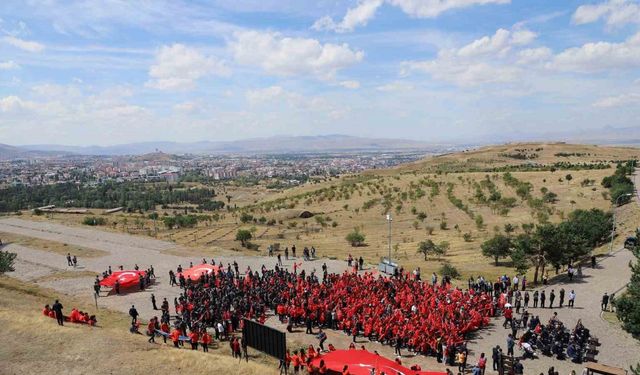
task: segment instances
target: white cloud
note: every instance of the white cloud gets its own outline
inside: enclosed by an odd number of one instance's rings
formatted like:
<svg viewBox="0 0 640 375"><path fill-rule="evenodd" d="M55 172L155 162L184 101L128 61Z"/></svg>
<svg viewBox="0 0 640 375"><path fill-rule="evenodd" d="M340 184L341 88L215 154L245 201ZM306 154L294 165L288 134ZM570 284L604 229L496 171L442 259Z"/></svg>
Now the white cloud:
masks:
<svg viewBox="0 0 640 375"><path fill-rule="evenodd" d="M629 105L636 105L640 104L640 94L635 93L625 94L616 96L606 97L602 98L592 104L595 107L604 108L608 108L624 106Z"/></svg>
<svg viewBox="0 0 640 375"><path fill-rule="evenodd" d="M383 0L361 0L355 8L349 8L341 22L337 23L330 17L326 16L316 21L312 27L314 30L332 30L340 33L353 31L358 26L364 26L374 17L377 10L383 3Z"/></svg>
<svg viewBox="0 0 640 375"><path fill-rule="evenodd" d="M609 0L598 4L589 4L578 7L573 15L572 20L577 25L596 22L601 19L605 20L607 25L613 27L619 27L629 23L640 23L640 4L635 0Z"/></svg>
<svg viewBox="0 0 640 375"><path fill-rule="evenodd" d="M477 5L498 4L509 4L511 0L389 0L390 4L400 7L405 13L413 17L422 18L434 18L447 11L459 8L464 8Z"/></svg>
<svg viewBox="0 0 640 375"><path fill-rule="evenodd" d="M522 65L539 63L546 61L551 58L552 54L552 50L547 47L540 47L536 48L532 48L523 50L518 53L518 59L517 63Z"/></svg>
<svg viewBox="0 0 640 375"><path fill-rule="evenodd" d="M2 38L3 42L13 46L20 49L30 52L41 52L45 48L43 44L33 41L29 41L12 36L6 36Z"/></svg>
<svg viewBox="0 0 640 375"><path fill-rule="evenodd" d="M36 105L32 102L23 100L19 97L11 95L6 97L0 98L0 112L4 113L22 110L23 109L33 109Z"/></svg>
<svg viewBox="0 0 640 375"><path fill-rule="evenodd" d="M20 68L20 65L11 60L3 62L0 62L0 70L5 70L16 69Z"/></svg>
<svg viewBox="0 0 640 375"><path fill-rule="evenodd" d="M345 88L352 89L356 89L360 88L360 82L353 80L347 80L339 82L339 85Z"/></svg>
<svg viewBox="0 0 640 375"><path fill-rule="evenodd" d="M241 64L258 66L270 74L285 75L310 74L320 78L328 79L333 77L337 71L357 63L363 59L365 53L350 48L347 44L323 44L314 39L283 37L280 33L269 32L246 31L235 33L235 39L230 43L230 47L237 62Z"/></svg>
<svg viewBox="0 0 640 375"><path fill-rule="evenodd" d="M532 42L538 35L529 30L518 27L511 30L499 29L492 35L477 39L459 48L441 49L438 54L436 59L424 61L410 61L402 63L402 73L407 74L414 70L430 74L434 79L453 83L459 86L472 86L489 83L497 83L510 82L516 80L522 69L513 66L515 57L513 52L519 48Z"/></svg>
<svg viewBox="0 0 640 375"><path fill-rule="evenodd" d="M399 7L403 12L412 17L421 18L434 18L447 11L459 8L465 8L477 5L498 4L508 4L512 0L360 0L355 8L349 8L343 18L340 22L335 22L331 17L327 16L320 18L313 24L312 28L316 30L331 30L339 33L350 32L359 26L365 26L369 21L375 17L376 12L385 2L393 6Z"/></svg>
<svg viewBox="0 0 640 375"><path fill-rule="evenodd" d="M375 88L379 91L386 92L395 92L410 91L414 89L416 87L412 84L407 82L398 81L394 81L377 87Z"/></svg>
<svg viewBox="0 0 640 375"><path fill-rule="evenodd" d="M458 55L464 57L470 57L488 54L497 54L502 55L509 51L514 46L519 46L531 43L537 36L537 34L525 29L511 31L504 29L498 29L493 36L488 36L478 39L467 45L460 48L457 52Z"/></svg>
<svg viewBox="0 0 640 375"><path fill-rule="evenodd" d="M248 90L245 96L247 100L252 104L257 104L269 101L274 99L283 95L285 91L282 87L278 86L270 86L270 87L258 89Z"/></svg>
<svg viewBox="0 0 640 375"><path fill-rule="evenodd" d="M640 66L640 31L623 42L619 43L601 42L595 42L584 44L583 46L570 48L556 55L553 60L548 65L547 67L565 71L583 72L587 73L607 70L626 69L636 68Z"/></svg>
<svg viewBox="0 0 640 375"><path fill-rule="evenodd" d="M180 44L174 44L170 46L164 46L157 52L155 64L150 67L149 72L150 80L147 84L147 86L162 90L183 89L189 89L193 88L198 80L209 75L228 76L230 71L223 61L211 56L206 56L196 49Z"/></svg>

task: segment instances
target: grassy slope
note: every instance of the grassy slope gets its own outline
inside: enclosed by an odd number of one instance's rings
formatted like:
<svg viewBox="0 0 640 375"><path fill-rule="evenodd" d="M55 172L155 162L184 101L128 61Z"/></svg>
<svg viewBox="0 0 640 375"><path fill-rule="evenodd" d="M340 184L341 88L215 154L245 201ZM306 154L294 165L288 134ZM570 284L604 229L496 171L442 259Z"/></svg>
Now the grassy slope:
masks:
<svg viewBox="0 0 640 375"><path fill-rule="evenodd" d="M58 296L54 292L6 277L0 277L0 319L5 345L0 346L1 374L26 374L49 373L72 374L128 374L151 373L211 373L264 374L276 373L274 365L253 362L239 364L228 355L228 346L224 344L220 348L207 354L185 350L176 350L164 344L148 344L143 336L131 335L127 330L129 319L123 314L101 309L97 314L100 326L93 328L73 324L57 327L55 320L42 316L40 312L44 304L53 302L53 298L60 298L68 313L73 305L85 311L95 311L95 307L67 296Z"/></svg>

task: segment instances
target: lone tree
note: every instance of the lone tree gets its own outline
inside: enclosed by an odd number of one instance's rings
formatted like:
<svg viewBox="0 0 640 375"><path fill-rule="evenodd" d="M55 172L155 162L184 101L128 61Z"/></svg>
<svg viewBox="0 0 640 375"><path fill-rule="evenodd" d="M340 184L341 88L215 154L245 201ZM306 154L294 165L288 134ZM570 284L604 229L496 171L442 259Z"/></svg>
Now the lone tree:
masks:
<svg viewBox="0 0 640 375"><path fill-rule="evenodd" d="M242 247L247 247L247 245L252 238L252 234L250 230L243 229L239 229L236 234L236 240L241 242Z"/></svg>
<svg viewBox="0 0 640 375"><path fill-rule="evenodd" d="M366 239L365 235L360 232L358 228L353 228L355 229L346 236L346 240L354 247L362 246L364 243Z"/></svg>
<svg viewBox="0 0 640 375"><path fill-rule="evenodd" d="M9 272L14 271L13 265L17 255L18 254L7 251L0 251L0 274L4 274L5 272Z"/></svg>
<svg viewBox="0 0 640 375"><path fill-rule="evenodd" d="M481 245L482 253L485 257L490 257L494 258L496 267L497 266L500 258L505 258L510 255L511 251L511 240L507 237L501 234L497 234L492 238L486 241Z"/></svg>
<svg viewBox="0 0 640 375"><path fill-rule="evenodd" d="M432 240L428 239L428 240L420 242L418 246L417 252L423 254L426 261L429 255L440 256L444 255L450 246L448 242L442 242L439 244L435 244Z"/></svg>

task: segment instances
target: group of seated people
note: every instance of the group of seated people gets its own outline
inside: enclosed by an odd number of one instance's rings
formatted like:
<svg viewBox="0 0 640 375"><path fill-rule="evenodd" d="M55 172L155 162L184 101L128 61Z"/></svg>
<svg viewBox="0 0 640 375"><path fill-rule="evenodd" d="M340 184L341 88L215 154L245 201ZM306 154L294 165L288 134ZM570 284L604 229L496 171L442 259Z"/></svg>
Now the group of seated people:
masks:
<svg viewBox="0 0 640 375"><path fill-rule="evenodd" d="M69 316L64 316L64 320L72 323L76 323L87 324L91 326L95 326L97 322L95 315L90 315L86 312L73 308ZM56 318L55 311L51 309L47 303L42 311L43 315L52 318Z"/></svg>
<svg viewBox="0 0 640 375"><path fill-rule="evenodd" d="M573 330L567 329L563 323L558 319L556 313L547 324L543 325L534 318L530 323L528 329L520 338L520 345L524 352L523 356L526 358L534 358L536 349L546 356L554 356L559 360L569 359L573 362L578 363L582 363L587 352L591 337L589 330L583 326L581 320L579 320Z"/></svg>

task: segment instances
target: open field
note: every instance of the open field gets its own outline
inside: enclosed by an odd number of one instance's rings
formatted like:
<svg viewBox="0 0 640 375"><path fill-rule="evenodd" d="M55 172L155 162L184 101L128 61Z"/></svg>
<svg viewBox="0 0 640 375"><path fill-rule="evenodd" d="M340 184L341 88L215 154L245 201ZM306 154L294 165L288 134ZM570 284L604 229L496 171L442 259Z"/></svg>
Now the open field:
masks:
<svg viewBox="0 0 640 375"><path fill-rule="evenodd" d="M223 195L231 195L230 203L243 209L234 212L220 211L217 220L200 222L195 228L166 229L159 220L154 221L142 214L118 214L107 216L109 223L102 230L140 234L174 242L194 253L227 254L238 252L256 255L256 251L243 249L235 238L237 229L252 229L252 243L259 245L259 250L263 255L269 244L279 243L281 248L295 244L299 248L314 246L321 257L345 259L349 253L374 264L388 254L388 225L384 216L389 211L393 217L391 232L392 258L408 268L421 267L424 274L438 270L445 260L456 266L464 277L481 274L491 277L514 272L506 261L497 267L479 253L481 243L498 232L504 232L507 224L513 227L513 235L523 233L523 225L562 221L572 210L596 208L610 211L611 207L608 190L599 185L603 177L613 174L615 162L640 158L640 149L624 147L604 147L558 143L534 143L486 147L482 149L434 157L392 169L368 171L360 175L343 177L283 191L269 191L261 187L240 187L226 186ZM620 218L617 245L640 224L640 212L627 206L616 209ZM449 249L444 257L425 260L417 251L418 243L428 239L436 243L448 243ZM48 217L31 215L30 219L81 225L82 215L55 214ZM365 246L351 247L344 238L357 227L366 237ZM529 193L523 196L518 189L521 184L529 184ZM158 209L159 216L176 214L175 210ZM307 219L298 217L305 210L316 215ZM249 222L241 222L242 213L249 214ZM595 253L609 251L606 244Z"/></svg>
<svg viewBox="0 0 640 375"><path fill-rule="evenodd" d="M91 248L54 241L48 241L36 238L13 234L15 233L0 232L0 238L5 243L14 243L26 246L35 247L40 249L58 254L65 255L68 253L72 253L78 257L89 258L105 256L108 253L106 252Z"/></svg>

